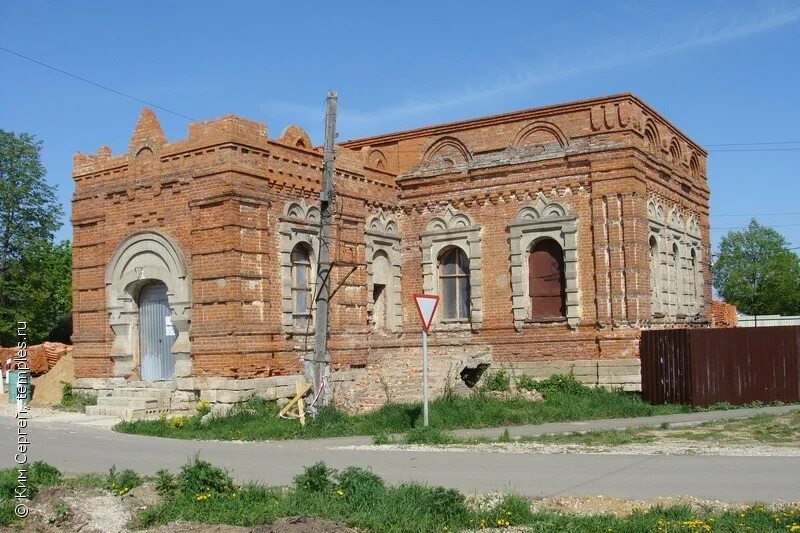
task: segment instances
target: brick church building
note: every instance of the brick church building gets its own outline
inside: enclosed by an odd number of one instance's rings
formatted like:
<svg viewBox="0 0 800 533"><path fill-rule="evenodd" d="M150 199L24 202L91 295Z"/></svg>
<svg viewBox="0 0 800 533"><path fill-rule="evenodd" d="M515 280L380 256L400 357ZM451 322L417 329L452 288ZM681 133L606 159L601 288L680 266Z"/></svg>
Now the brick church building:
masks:
<svg viewBox="0 0 800 533"><path fill-rule="evenodd" d="M706 152L636 96L623 94L414 129L343 142L336 147L332 257L328 390L337 404L350 409L370 408L386 401L417 401L421 392L420 326L411 295L416 292L438 294L442 301L429 338L433 394L447 387L463 388L488 365L539 377L567 371L592 384L636 388L638 383L638 341L641 328L705 325L710 314L709 230ZM93 410L133 418L154 415L158 410L191 411L200 398L222 409L253 394L273 400L293 395L313 345L314 317L313 303L319 228L318 198L323 154L301 127L291 126L272 137L264 124L233 116L189 124L187 138L168 143L153 112L143 110L124 154L112 155L108 147L74 157L73 265L75 389L104 396Z"/></svg>

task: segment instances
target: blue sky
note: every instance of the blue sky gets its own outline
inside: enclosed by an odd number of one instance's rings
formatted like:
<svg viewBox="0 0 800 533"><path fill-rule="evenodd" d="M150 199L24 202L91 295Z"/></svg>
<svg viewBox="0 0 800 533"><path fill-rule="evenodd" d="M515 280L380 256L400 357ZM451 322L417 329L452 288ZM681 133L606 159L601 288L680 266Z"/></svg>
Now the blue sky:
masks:
<svg viewBox="0 0 800 533"><path fill-rule="evenodd" d="M340 95L339 135L342 139L630 90L642 98L703 146L727 143L798 142L794 144L732 147L737 151L711 151L707 168L711 187L712 234L715 244L726 228L744 226L751 214L782 232L793 246L800 246L800 188L797 182L800 159L800 1L678 2L343 2L335 9L309 2L19 2L0 0L0 45L49 64L199 120L231 113L266 122L273 137L292 122L307 128L316 144L321 144L324 91L333 87ZM0 128L33 133L44 142L43 160L67 212L59 238L68 238L71 158L75 151L93 152L105 143L116 153L124 151L142 105L0 51ZM169 140L185 137L187 118L156 110Z"/></svg>

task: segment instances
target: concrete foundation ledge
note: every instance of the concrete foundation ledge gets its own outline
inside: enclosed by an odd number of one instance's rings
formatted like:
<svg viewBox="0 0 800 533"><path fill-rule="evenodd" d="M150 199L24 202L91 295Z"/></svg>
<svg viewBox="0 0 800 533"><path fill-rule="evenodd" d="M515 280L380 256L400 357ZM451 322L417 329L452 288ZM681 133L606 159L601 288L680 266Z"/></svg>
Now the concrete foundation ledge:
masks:
<svg viewBox="0 0 800 533"><path fill-rule="evenodd" d="M496 363L491 367L495 370L501 369L513 375L527 375L536 380L543 380L557 374L571 375L577 380L587 385L630 391L641 391L641 381L640 360L636 358L625 358L623 359L551 360L543 361L509 362Z"/></svg>

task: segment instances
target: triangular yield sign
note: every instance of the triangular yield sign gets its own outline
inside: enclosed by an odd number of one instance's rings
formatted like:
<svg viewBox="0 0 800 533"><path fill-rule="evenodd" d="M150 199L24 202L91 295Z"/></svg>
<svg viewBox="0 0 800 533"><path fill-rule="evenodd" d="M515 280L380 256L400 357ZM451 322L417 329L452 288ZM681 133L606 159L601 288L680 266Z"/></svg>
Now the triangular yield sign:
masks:
<svg viewBox="0 0 800 533"><path fill-rule="evenodd" d="M423 329L426 333L430 327L439 302L439 296L426 294L414 294L413 297L422 322Z"/></svg>

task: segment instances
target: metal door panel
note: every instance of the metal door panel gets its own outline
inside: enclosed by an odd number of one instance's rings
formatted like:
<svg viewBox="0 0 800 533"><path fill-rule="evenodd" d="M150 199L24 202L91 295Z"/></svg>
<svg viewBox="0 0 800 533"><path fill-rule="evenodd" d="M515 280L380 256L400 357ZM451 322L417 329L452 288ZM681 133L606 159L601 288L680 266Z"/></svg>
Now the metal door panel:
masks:
<svg viewBox="0 0 800 533"><path fill-rule="evenodd" d="M170 312L166 289L162 282L145 285L140 292L139 301L139 322L141 365L140 370L142 380L172 380L174 371L174 358L171 351L175 338L175 331L170 319Z"/></svg>

